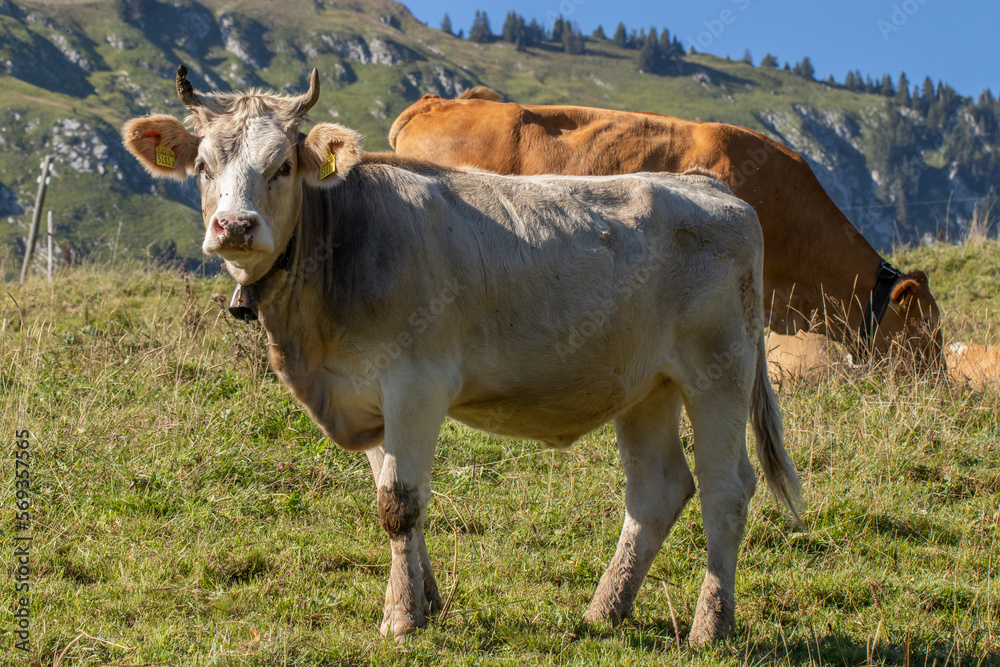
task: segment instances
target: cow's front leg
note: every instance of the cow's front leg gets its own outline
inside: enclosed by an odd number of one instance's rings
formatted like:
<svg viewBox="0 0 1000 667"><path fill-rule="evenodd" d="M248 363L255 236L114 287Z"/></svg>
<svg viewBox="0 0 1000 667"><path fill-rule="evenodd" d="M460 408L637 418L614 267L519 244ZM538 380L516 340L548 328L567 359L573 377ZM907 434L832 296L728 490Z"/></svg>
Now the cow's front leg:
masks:
<svg viewBox="0 0 1000 667"><path fill-rule="evenodd" d="M434 599L439 597L424 542L423 526L430 494L430 481L437 438L448 405L442 392L430 391L426 385L405 389L383 386L383 411L385 422L385 451L377 483L379 521L390 539L391 553L390 576L386 592L383 620L380 625L382 635L400 639L411 630L424 627Z"/></svg>
<svg viewBox="0 0 1000 667"><path fill-rule="evenodd" d="M421 522L417 539L417 545L424 590L424 594L429 606L430 613L436 613L442 609L443 604L431 565ZM384 447L380 445L366 451L376 485L379 481L385 454Z"/></svg>

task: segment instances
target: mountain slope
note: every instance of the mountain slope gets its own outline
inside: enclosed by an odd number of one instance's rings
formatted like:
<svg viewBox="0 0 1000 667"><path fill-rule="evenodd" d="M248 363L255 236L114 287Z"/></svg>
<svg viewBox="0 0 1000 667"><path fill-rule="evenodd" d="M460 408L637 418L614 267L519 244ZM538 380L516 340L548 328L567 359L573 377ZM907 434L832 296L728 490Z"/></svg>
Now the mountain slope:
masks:
<svg viewBox="0 0 1000 667"><path fill-rule="evenodd" d="M57 221L57 242L90 254L175 254L184 261L199 262L200 215L194 187L152 181L121 147L116 130L127 117L154 112L183 114L172 83L176 65L184 62L196 87L230 89L257 85L294 93L305 89L310 68L320 68L323 95L311 114L313 121L337 120L364 133L369 150L388 149L386 133L395 115L426 92L452 96L473 85L486 84L524 103L565 103L651 111L683 117L737 123L765 132L805 154L832 197L879 248L958 226L971 212L971 201L986 194L987 186L966 185L956 164L941 160L941 137L926 136L908 148L920 161L909 166L910 199L953 200L946 223L946 204L910 206L903 224L897 224L900 195L880 184L878 142L898 110L887 110L886 98L810 81L790 73L691 53L670 62L662 76L638 73L635 50L619 49L607 40L588 40L585 55L568 55L550 45L518 53L510 43L475 44L424 26L403 5L387 0L324 1L112 0L15 3L3 0L0 6L0 212L9 224L0 225L0 239L9 257L23 245L34 199L38 164L46 153L56 155L55 174L46 203Z"/></svg>

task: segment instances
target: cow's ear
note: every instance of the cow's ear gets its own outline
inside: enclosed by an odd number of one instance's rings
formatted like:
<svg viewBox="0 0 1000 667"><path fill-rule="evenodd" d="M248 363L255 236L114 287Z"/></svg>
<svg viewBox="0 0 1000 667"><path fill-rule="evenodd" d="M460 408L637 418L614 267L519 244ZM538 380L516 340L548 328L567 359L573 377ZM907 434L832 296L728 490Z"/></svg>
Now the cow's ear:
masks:
<svg viewBox="0 0 1000 667"><path fill-rule="evenodd" d="M122 141L127 150L136 156L145 169L154 177L186 180L192 173L200 139L191 133L175 118L165 115L157 115L132 119L122 127Z"/></svg>
<svg viewBox="0 0 1000 667"><path fill-rule="evenodd" d="M339 183L360 160L362 152L362 136L355 131L337 124L322 123L315 125L299 146L299 167L307 183L314 187L332 187Z"/></svg>
<svg viewBox="0 0 1000 667"><path fill-rule="evenodd" d="M895 284L892 290L891 297L893 301L900 302L908 296L913 296L918 292L921 287L927 287L929 283L927 276L923 271L916 270L905 275Z"/></svg>

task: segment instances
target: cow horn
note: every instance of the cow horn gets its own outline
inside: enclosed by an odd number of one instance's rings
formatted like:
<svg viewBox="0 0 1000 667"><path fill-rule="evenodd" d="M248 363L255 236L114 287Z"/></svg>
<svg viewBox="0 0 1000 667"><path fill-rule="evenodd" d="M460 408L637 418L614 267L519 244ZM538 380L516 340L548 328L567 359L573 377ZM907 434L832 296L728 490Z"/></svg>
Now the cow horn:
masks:
<svg viewBox="0 0 1000 667"><path fill-rule="evenodd" d="M178 66L176 73L176 87L179 98L189 109L193 109L204 106L203 103L194 92L192 85L187 79L188 70L183 64Z"/></svg>
<svg viewBox="0 0 1000 667"><path fill-rule="evenodd" d="M298 97L295 113L296 116L303 116L315 105L319 98L320 89L319 80L318 69L314 68L311 73L309 90L305 93Z"/></svg>

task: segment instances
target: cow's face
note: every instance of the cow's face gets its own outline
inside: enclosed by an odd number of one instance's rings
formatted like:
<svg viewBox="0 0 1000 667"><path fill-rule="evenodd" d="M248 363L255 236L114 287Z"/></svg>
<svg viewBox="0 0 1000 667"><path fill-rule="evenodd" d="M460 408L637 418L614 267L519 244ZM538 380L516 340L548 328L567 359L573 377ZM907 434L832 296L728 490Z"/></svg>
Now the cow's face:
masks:
<svg viewBox="0 0 1000 667"><path fill-rule="evenodd" d="M893 346L901 346L907 352L913 354L920 367L936 366L943 358L943 347L940 326L940 311L929 289L927 277L922 271L914 271L900 277L892 288L890 303L878 327L876 346L882 349L887 349Z"/></svg>
<svg viewBox="0 0 1000 667"><path fill-rule="evenodd" d="M288 245L300 217L303 180L312 187L336 187L361 157L361 138L356 132L333 124L317 124L306 138L297 127L318 96L318 78L314 70L311 90L303 96L289 97L259 93L195 95L179 68L178 89L182 99L194 113L188 120L194 131L189 132L179 121L166 115L132 119L123 127L123 142L153 176L178 179L196 178L201 194L205 234L202 251L222 257L231 275L242 284L249 284L263 277Z"/></svg>

